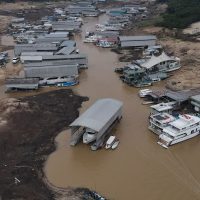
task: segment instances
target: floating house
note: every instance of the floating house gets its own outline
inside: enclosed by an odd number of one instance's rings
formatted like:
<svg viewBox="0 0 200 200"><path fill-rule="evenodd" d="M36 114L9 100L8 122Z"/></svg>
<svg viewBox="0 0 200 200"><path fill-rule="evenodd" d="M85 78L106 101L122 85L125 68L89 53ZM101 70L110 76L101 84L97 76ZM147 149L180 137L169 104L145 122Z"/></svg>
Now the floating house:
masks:
<svg viewBox="0 0 200 200"><path fill-rule="evenodd" d="M33 90L38 89L39 85L39 78L7 78L5 82L6 87L8 91L11 90Z"/></svg>
<svg viewBox="0 0 200 200"><path fill-rule="evenodd" d="M122 48L130 48L141 47L145 48L143 47L154 46L156 44L156 40L157 40L156 36L152 35L148 35L144 36L119 36L119 46Z"/></svg>
<svg viewBox="0 0 200 200"><path fill-rule="evenodd" d="M74 121L74 122L70 124L72 136L71 137L71 145L76 145L80 139L84 136L83 142L86 143L87 139L95 143L90 147L94 150L95 150L101 147L105 141L106 137L115 124L121 119L122 115L122 102L119 101L114 99L101 99L97 101ZM92 137L92 141L91 140Z"/></svg>
<svg viewBox="0 0 200 200"><path fill-rule="evenodd" d="M150 59L148 59L140 65L142 67L149 71L158 72L170 72L178 69L181 67L180 63L180 59L176 57L170 57L163 52L158 56L152 55Z"/></svg>
<svg viewBox="0 0 200 200"><path fill-rule="evenodd" d="M24 68L25 76L26 78L30 78L34 77L39 78L46 78L57 77L68 76L66 77L78 76L78 65L55 65L53 66L44 66L26 67Z"/></svg>

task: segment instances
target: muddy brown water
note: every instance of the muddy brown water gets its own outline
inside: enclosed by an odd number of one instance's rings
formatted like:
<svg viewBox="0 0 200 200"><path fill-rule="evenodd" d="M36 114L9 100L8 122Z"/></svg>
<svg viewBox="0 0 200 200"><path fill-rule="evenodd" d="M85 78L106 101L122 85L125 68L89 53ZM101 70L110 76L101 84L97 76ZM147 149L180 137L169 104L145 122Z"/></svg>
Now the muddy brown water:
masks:
<svg viewBox="0 0 200 200"><path fill-rule="evenodd" d="M103 149L95 152L91 151L88 145L80 144L74 147L69 146L70 134L69 130L63 132L56 138L57 150L49 156L45 168L45 172L48 179L53 185L64 188L69 186L78 187L87 187L95 190L111 199L120 200L134 199L165 200L179 200L200 199L200 175L199 171L200 159L199 153L200 147L200 141L199 137L190 140L173 146L166 150L157 144L158 137L147 130L148 122L149 106L141 105L141 100L138 96L138 89L127 86L120 81L117 75L113 72L114 66L120 66L123 64L118 62L117 55L107 49L98 48L91 44L84 44L80 35L76 37L80 51L88 54L89 66L88 70L82 72L80 79L80 83L74 90L81 95L87 96L91 99L83 105L82 112L95 102L98 98L114 98L123 101L123 118L117 127L115 133L120 140L120 145L115 151L108 151ZM104 21L105 16L98 19L87 19L88 21L83 27L83 31L93 29L96 23ZM153 87L162 88L164 84L160 83Z"/></svg>
<svg viewBox="0 0 200 200"><path fill-rule="evenodd" d="M46 174L48 181L55 186L65 188L69 186L76 187L86 187L97 191L110 199L121 200L147 199L152 200L195 200L200 199L200 172L199 174L200 158L199 154L200 146L200 141L198 137L171 147L166 150L156 144L158 137L147 130L148 122L149 106L141 105L141 100L138 96L138 89L125 85L119 80L118 75L113 72L114 66L120 66L123 64L118 62L118 58L116 54L107 49L98 48L91 44L83 44L81 36L77 36L78 47L80 51L88 55L89 64L89 68L81 73L80 78L80 85L73 87L74 91L83 96L87 96L91 99L84 104L80 112L82 112L94 103L98 98L114 98L123 101L123 117L120 123L116 128L114 132L120 140L119 147L113 151L108 151L103 149L95 152L91 151L88 145L80 144L74 147L69 146L70 134L69 130L64 131L58 135L55 142L57 145L57 150L48 157L44 170ZM105 15L99 19L89 18L83 27L83 31L93 29L95 24L105 20ZM4 86L0 86L1 97L21 96L25 93L11 94L4 94ZM164 84L160 83L153 86L157 88L162 88ZM52 90L49 87L42 91Z"/></svg>

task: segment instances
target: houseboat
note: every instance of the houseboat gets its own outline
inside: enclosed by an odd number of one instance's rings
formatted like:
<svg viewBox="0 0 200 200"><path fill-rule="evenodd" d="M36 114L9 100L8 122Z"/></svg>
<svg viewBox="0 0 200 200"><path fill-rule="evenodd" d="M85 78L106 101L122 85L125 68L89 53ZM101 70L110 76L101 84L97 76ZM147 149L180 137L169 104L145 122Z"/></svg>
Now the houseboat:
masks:
<svg viewBox="0 0 200 200"><path fill-rule="evenodd" d="M180 63L180 59L176 57L170 57L163 52L162 53L162 54L158 56L153 55L148 59L140 65L143 68L150 72L169 72L174 71L180 68L181 67Z"/></svg>
<svg viewBox="0 0 200 200"><path fill-rule="evenodd" d="M185 115L179 115L178 119L175 120L169 123L168 126L164 128L162 134L159 135L159 139L158 144L165 148L167 148L171 145L187 140L196 136L200 134L200 117L195 116L187 114L183 114Z"/></svg>
<svg viewBox="0 0 200 200"><path fill-rule="evenodd" d="M149 120L149 128L148 126L149 130L150 130L158 135L162 134L163 133L163 129L168 126L168 124L176 119L175 117L167 113L158 113L160 114L150 115Z"/></svg>

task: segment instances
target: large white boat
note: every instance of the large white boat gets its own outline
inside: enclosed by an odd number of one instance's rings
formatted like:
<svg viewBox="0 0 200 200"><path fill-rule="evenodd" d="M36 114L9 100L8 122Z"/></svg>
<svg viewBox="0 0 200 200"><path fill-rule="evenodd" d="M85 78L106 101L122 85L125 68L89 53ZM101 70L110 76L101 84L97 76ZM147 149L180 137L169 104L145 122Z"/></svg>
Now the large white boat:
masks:
<svg viewBox="0 0 200 200"><path fill-rule="evenodd" d="M165 148L168 148L168 146L181 142L194 137L200 134L200 117L195 116L187 114L183 114L185 115L179 115L178 119L175 120L169 123L168 122L168 126L164 128L162 134L159 135L159 139L158 144Z"/></svg>

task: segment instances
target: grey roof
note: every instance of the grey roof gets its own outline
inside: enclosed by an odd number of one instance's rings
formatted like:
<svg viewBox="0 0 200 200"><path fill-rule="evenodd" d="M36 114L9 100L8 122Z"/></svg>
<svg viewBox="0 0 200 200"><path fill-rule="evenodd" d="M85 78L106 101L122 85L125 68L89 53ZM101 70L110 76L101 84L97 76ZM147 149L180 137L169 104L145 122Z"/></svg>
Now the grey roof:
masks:
<svg viewBox="0 0 200 200"><path fill-rule="evenodd" d="M53 55L53 52L49 52L41 51L39 52L23 52L22 51L21 56L38 56L49 55Z"/></svg>
<svg viewBox="0 0 200 200"><path fill-rule="evenodd" d="M143 41L121 41L120 44L121 47L140 47L151 46L156 44L156 41L154 40L145 40Z"/></svg>
<svg viewBox="0 0 200 200"><path fill-rule="evenodd" d="M97 101L88 109L82 114L72 123L70 125L71 127L76 126L81 127L86 127L91 129L97 132L100 132L105 126L110 119L121 109L123 104L119 101L114 99L108 99L110 98L106 99L101 99Z"/></svg>
<svg viewBox="0 0 200 200"><path fill-rule="evenodd" d="M151 41L139 41L135 42L121 42L120 46L123 48L124 46L124 48L127 47L143 47L148 46L155 45L155 42Z"/></svg>
<svg viewBox="0 0 200 200"><path fill-rule="evenodd" d="M196 88L198 89L187 90L177 91L172 91L168 90L165 94L165 96L169 97L171 99L179 102L183 102L189 100L189 98L193 96L198 95L200 94L200 88Z"/></svg>
<svg viewBox="0 0 200 200"><path fill-rule="evenodd" d="M97 32L93 32L97 35L108 36L112 36L110 37L115 36L119 36L119 32L117 31L104 31L100 32L96 31Z"/></svg>
<svg viewBox="0 0 200 200"><path fill-rule="evenodd" d="M20 44L20 45L18 44L15 46L14 51L15 55L18 56L22 53L20 52L25 52L29 51L27 52L40 51L55 51L59 48L55 45L57 44L43 43L39 43L41 44Z"/></svg>
<svg viewBox="0 0 200 200"><path fill-rule="evenodd" d="M193 100L199 102L200 102L200 94L193 96L191 96L191 100Z"/></svg>
<svg viewBox="0 0 200 200"><path fill-rule="evenodd" d="M38 56L20 56L20 58L21 62L25 62L38 61L42 61L42 56L36 55Z"/></svg>
<svg viewBox="0 0 200 200"><path fill-rule="evenodd" d="M69 60L58 60L46 61L38 62L30 63L26 63L25 62L24 67L41 67L46 66L61 65L72 65L76 64L81 65L87 65L87 59L77 59L73 60L67 59Z"/></svg>
<svg viewBox="0 0 200 200"><path fill-rule="evenodd" d="M63 41L60 45L60 47L75 47L76 46L76 42L73 40L67 40Z"/></svg>
<svg viewBox="0 0 200 200"><path fill-rule="evenodd" d="M74 54L70 55L59 55L47 56L43 56L43 60L64 60L67 59L65 60L69 59L73 59L71 60L75 59L73 60L82 59L87 59L87 57L85 55L81 54Z"/></svg>
<svg viewBox="0 0 200 200"><path fill-rule="evenodd" d="M156 36L152 35L146 35L144 36L119 36L119 38L120 42L129 41L141 41L152 40L156 40L157 39Z"/></svg>
<svg viewBox="0 0 200 200"><path fill-rule="evenodd" d="M38 84L39 82L39 78L7 78L5 81L6 86L7 85L14 84Z"/></svg>
<svg viewBox="0 0 200 200"><path fill-rule="evenodd" d="M70 38L65 37L58 37L48 38L44 37L40 37L35 40L36 44L47 43L51 43L49 44L54 43L56 42L59 43Z"/></svg>
<svg viewBox="0 0 200 200"><path fill-rule="evenodd" d="M59 51L54 54L56 55L69 55L73 53L76 49L75 47L63 47L63 48L59 50Z"/></svg>
<svg viewBox="0 0 200 200"><path fill-rule="evenodd" d="M73 76L78 75L78 65L55 65L53 66L35 67L28 67L24 68L25 73L25 77L34 77L47 78L52 77L69 76Z"/></svg>
<svg viewBox="0 0 200 200"><path fill-rule="evenodd" d="M53 21L52 26L62 25L60 26L74 26L72 27L76 26L80 27L82 23L77 21L65 20L67 21L60 21L54 22Z"/></svg>
<svg viewBox="0 0 200 200"><path fill-rule="evenodd" d="M52 37L59 38L66 38L64 37L68 38L69 32L62 32L64 33L60 32L52 32L54 33L47 34L43 37L50 38L54 38Z"/></svg>

